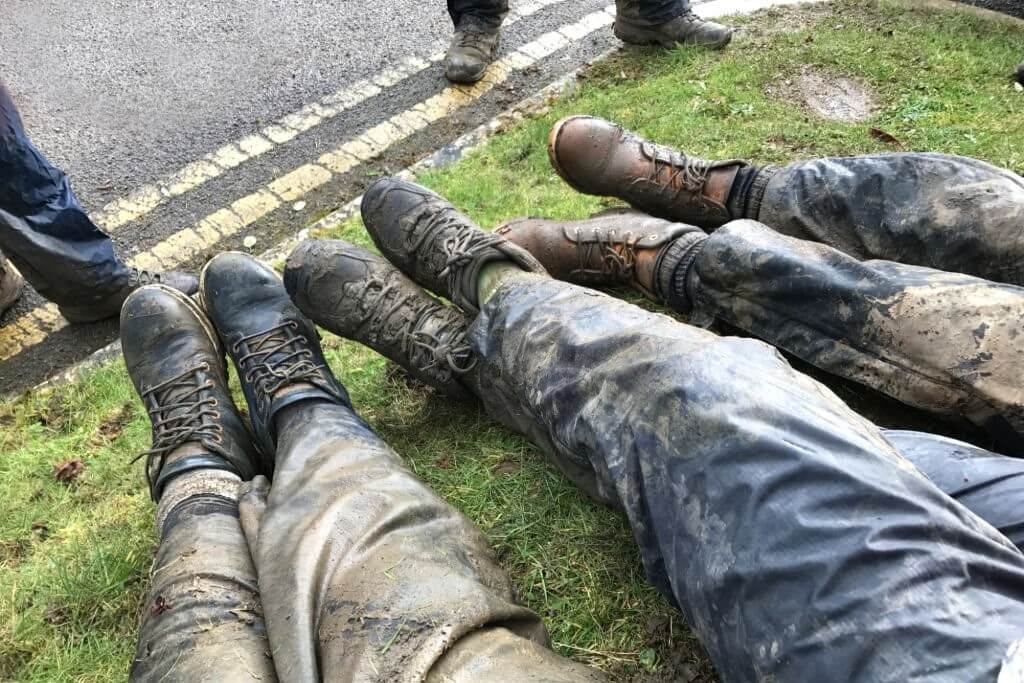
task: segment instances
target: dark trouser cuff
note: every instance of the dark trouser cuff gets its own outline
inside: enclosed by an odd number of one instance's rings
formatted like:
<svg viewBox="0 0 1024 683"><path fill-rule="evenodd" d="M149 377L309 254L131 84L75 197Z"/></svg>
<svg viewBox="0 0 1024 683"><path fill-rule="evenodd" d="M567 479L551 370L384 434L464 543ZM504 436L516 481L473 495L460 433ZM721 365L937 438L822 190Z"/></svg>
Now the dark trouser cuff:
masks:
<svg viewBox="0 0 1024 683"><path fill-rule="evenodd" d="M689 273L696 258L702 249L708 237L703 231L686 234L677 239L664 249L658 260L656 268L658 292L656 292L669 308L678 312L686 314L692 310L693 306L691 294L688 290Z"/></svg>
<svg viewBox="0 0 1024 683"><path fill-rule="evenodd" d="M759 169L753 179L747 194L741 217L757 220L759 217L762 201L768 184L773 177L779 172L780 167L771 165Z"/></svg>

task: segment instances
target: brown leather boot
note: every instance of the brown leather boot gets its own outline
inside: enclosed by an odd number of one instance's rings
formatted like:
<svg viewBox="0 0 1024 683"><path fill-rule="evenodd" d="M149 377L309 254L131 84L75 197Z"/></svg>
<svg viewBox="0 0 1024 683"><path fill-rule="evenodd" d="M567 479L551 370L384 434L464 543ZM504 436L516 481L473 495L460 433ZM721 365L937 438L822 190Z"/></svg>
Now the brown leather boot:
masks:
<svg viewBox="0 0 1024 683"><path fill-rule="evenodd" d="M24 280L0 252L0 315L10 308L19 298L24 288Z"/></svg>
<svg viewBox="0 0 1024 683"><path fill-rule="evenodd" d="M707 235L698 228L653 217L634 210L623 209L605 212L581 221L558 222L539 218L517 218L502 224L495 231L506 239L530 252L554 278L588 286L607 286L628 285L655 301L663 301L658 275L660 263L672 244L701 241Z"/></svg>
<svg viewBox="0 0 1024 683"><path fill-rule="evenodd" d="M586 194L620 197L634 207L653 215L706 228L715 228L731 220L748 216L748 203L761 201L757 193L763 194L763 185L770 176L741 160L711 161L687 156L670 148L649 142L611 122L590 116L571 116L556 123L549 136L548 150L551 163L558 174L575 189Z"/></svg>

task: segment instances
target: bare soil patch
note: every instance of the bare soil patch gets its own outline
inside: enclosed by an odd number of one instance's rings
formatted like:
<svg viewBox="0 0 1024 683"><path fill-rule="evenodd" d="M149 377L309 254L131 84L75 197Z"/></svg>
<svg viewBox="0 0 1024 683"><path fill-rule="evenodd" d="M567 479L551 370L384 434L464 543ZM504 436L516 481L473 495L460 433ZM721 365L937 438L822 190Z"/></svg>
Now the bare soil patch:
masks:
<svg viewBox="0 0 1024 683"><path fill-rule="evenodd" d="M849 123L861 122L870 118L876 107L875 98L869 86L851 78L830 74L808 65L804 65L796 76L780 80L768 87L768 94L796 102L816 115L827 120Z"/></svg>

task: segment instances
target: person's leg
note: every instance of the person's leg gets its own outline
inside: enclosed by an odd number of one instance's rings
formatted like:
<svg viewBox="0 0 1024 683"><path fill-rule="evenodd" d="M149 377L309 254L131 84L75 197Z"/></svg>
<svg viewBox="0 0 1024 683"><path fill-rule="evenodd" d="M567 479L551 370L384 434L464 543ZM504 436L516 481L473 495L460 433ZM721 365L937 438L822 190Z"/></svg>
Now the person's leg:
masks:
<svg viewBox="0 0 1024 683"><path fill-rule="evenodd" d="M616 19L613 32L622 41L633 44L653 44L671 48L679 44L699 45L715 49L725 47L732 39L731 27L700 19L691 9L689 0L616 0Z"/></svg>
<svg viewBox="0 0 1024 683"><path fill-rule="evenodd" d="M122 346L128 371L153 423L153 447L147 454L146 473L157 508L158 547L142 618L137 649L129 677L133 681L195 681L266 682L275 680L257 587L256 574L239 520L238 499L240 482L254 474L257 458L229 395L223 359L204 315L186 297L164 287L148 287L135 292L126 302L122 315Z"/></svg>
<svg viewBox="0 0 1024 683"><path fill-rule="evenodd" d="M296 247L287 260L284 275L286 290L300 310L319 325L340 336L358 341L392 360L421 381L454 398L472 400L480 393L477 361L465 337L472 320L453 307L441 304L382 258L356 245L337 240L307 240ZM1024 540L1024 459L1009 458L948 438L921 432L886 430L886 438L942 490L1008 537L1019 548ZM485 269L480 284L480 296L486 299L506 282L521 277L517 268ZM648 218L636 234L645 235L658 229L658 219ZM594 272L590 264L584 264L583 275ZM542 259L552 274L551 258ZM544 249L531 252L542 257ZM579 259L566 259L578 266Z"/></svg>
<svg viewBox="0 0 1024 683"><path fill-rule="evenodd" d="M989 525L941 492L894 449L877 427L855 414L825 387L793 370L774 349L759 341L719 337L592 291L527 272L504 282L488 299L471 286L466 274L510 266L507 255L518 252L449 213L425 216L425 190L388 178L367 189L363 202L363 220L383 254L410 276L448 298L483 307L468 334L479 359L482 399L490 414L530 437L582 486L616 502L629 516L650 580L676 600L725 680L992 680L1024 634L1024 556Z"/></svg>
<svg viewBox="0 0 1024 683"><path fill-rule="evenodd" d="M617 196L650 215L712 229L736 219L753 218L785 234L824 243L860 259L876 258L970 274L997 281L1024 285L1024 179L1011 172L974 159L937 154L905 153L801 161L782 168L758 167L740 160L706 161L643 139L605 120L575 115L556 123L549 139L549 154L556 171L573 187L584 193Z"/></svg>
<svg viewBox="0 0 1024 683"><path fill-rule="evenodd" d="M918 468L940 489L990 524L1020 549L1024 549L1024 459L1010 457L983 449L951 438L923 432L900 430L883 430L884 435L901 454Z"/></svg>
<svg viewBox="0 0 1024 683"><path fill-rule="evenodd" d="M9 91L0 82L0 248L41 296L59 305L63 314L73 322L96 320L117 315L126 296L142 283L161 282L190 293L196 290L195 278L178 273L141 273L127 267L116 255L109 237L89 219L72 189L67 177L37 150L28 137Z"/></svg>
<svg viewBox="0 0 1024 683"><path fill-rule="evenodd" d="M1024 324L1024 288L962 275L884 261L861 262L828 246L784 236L754 221L733 221L708 236L698 228L627 211L609 213L583 221L556 222L539 219L513 219L495 231L537 256L552 276L587 285L628 285L698 323L721 320L750 333L830 373L863 384L911 405L954 420L967 420L987 430L1012 454L1024 453L1024 392L1020 387L1016 338Z"/></svg>
<svg viewBox="0 0 1024 683"><path fill-rule="evenodd" d="M448 0L448 9L455 28L454 35L445 59L445 75L451 81L458 83L473 83L480 80L496 53L500 43L500 28L503 20L508 11L508 0Z"/></svg>
<svg viewBox="0 0 1024 683"><path fill-rule="evenodd" d="M547 634L537 614L515 604L509 579L496 562L482 534L470 521L433 493L353 411L344 389L327 369L312 324L292 305L277 274L245 255L229 253L214 258L202 272L201 294L213 321L236 364L259 440L276 453L273 485L269 491L254 489L243 501L243 518L250 533L277 674L284 680L377 681L598 681L601 675L554 655L547 647Z"/></svg>

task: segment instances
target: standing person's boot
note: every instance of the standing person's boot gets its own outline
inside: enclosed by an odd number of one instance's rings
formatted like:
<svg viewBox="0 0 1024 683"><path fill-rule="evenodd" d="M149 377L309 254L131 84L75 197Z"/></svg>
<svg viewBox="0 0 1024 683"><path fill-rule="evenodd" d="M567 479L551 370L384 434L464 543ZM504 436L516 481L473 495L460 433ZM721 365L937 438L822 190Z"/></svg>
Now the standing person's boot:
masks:
<svg viewBox="0 0 1024 683"><path fill-rule="evenodd" d="M302 312L319 325L342 337L360 342L405 368L418 380L460 400L470 399L470 393L462 382L466 375L474 370L475 361L464 335L470 321L459 309L444 305L406 277L384 259L356 245L336 240L306 240L298 245L288 258L284 276L286 291Z"/></svg>
<svg viewBox="0 0 1024 683"><path fill-rule="evenodd" d="M121 317L122 346L127 370L152 421L152 447L147 453L146 473L152 498L157 502L156 528L160 539L130 675L131 682L165 681L169 683L215 680L236 683L274 682L275 678L256 583L256 574L239 520L238 487L259 469L259 457L230 396L223 357L212 324L190 299L167 287L156 285L135 290L126 300Z"/></svg>
<svg viewBox="0 0 1024 683"><path fill-rule="evenodd" d="M24 280L14 268L10 262L6 260L2 253L0 253L0 316L9 309L19 298L24 288Z"/></svg>
<svg viewBox="0 0 1024 683"><path fill-rule="evenodd" d="M510 220L495 229L496 233L531 253L544 267L552 277L582 285L609 287L626 285L655 301L663 302L667 283L659 282L660 265L667 256L674 264L681 258L691 258L706 235L700 228L680 223L675 223L630 210L604 212L587 220L561 222L538 218L521 218Z"/></svg>
<svg viewBox="0 0 1024 683"><path fill-rule="evenodd" d="M311 399L322 399L349 405L348 395L327 367L314 326L292 303L276 273L252 257L238 252L224 252L211 259L202 270L200 278L200 300L235 365L250 411L250 418L255 435L264 453L272 455L277 444L273 417L288 405Z"/></svg>
<svg viewBox="0 0 1024 683"><path fill-rule="evenodd" d="M549 136L548 149L550 161L558 174L577 191L587 194L619 197L645 213L706 228L717 227L733 219L756 215L757 205L771 175L741 160L707 160L689 156L669 147L650 142L606 120L589 116L571 116L556 123Z"/></svg>
<svg viewBox="0 0 1024 683"><path fill-rule="evenodd" d="M128 296L140 288L148 285L159 284L191 297L198 289L198 278L192 274L176 271L159 272L130 268L127 272L127 280L121 287L110 293L93 299L87 303L79 303L64 305L56 302L61 313L69 322L76 323L94 322L117 316Z"/></svg>
<svg viewBox="0 0 1024 683"><path fill-rule="evenodd" d="M1024 85L1024 61L1022 61L1017 67L1015 76L1018 83Z"/></svg>
<svg viewBox="0 0 1024 683"><path fill-rule="evenodd" d="M725 47L731 40L733 31L730 27L702 19L689 8L689 3L672 0L667 3L662 0L617 0L614 33L623 42L641 45L659 45L670 49L680 44L696 45L716 49Z"/></svg>
<svg viewBox="0 0 1024 683"><path fill-rule="evenodd" d="M484 232L446 200L422 186L395 178L382 178L369 187L362 198L361 211L365 226L382 254L410 278L451 301L469 314L478 312L477 283L481 268L492 261L509 261L525 271L544 273L544 268L530 253L496 234Z"/></svg>
<svg viewBox="0 0 1024 683"><path fill-rule="evenodd" d="M454 34L445 59L445 75L448 80L457 83L475 83L482 78L487 68L494 58L500 43L500 23L470 15L464 15L456 26Z"/></svg>

